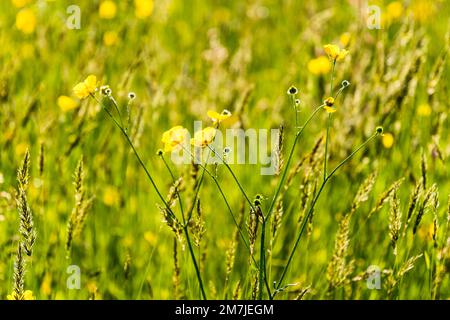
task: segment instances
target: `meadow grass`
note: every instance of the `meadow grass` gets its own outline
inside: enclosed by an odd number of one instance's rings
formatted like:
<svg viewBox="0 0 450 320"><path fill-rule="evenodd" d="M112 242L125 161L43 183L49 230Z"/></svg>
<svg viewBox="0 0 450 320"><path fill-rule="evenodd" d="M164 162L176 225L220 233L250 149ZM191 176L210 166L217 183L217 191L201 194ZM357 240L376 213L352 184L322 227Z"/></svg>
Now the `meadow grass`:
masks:
<svg viewBox="0 0 450 320"><path fill-rule="evenodd" d="M449 5L444 1L375 1L382 11L382 29L368 29L363 10L352 1L204 1L113 1L116 11L104 6L104 1L76 1L81 13L81 29L71 29L66 25L68 1L7 1L0 2L0 122L3 128L0 139L0 299L450 299L450 241L449 124L449 54L450 46ZM276 160L274 175L260 175L261 164L233 164L226 150L216 150L209 133L228 129L281 129L272 152ZM181 165L172 162L170 151L188 131L206 156L201 163L195 163L197 152L189 145L184 147L193 162ZM68 269L72 264L80 267L80 289L68 288ZM193 122L203 120L204 136L194 136ZM370 288L374 268L379 271L380 289ZM218 163L204 162L214 156ZM327 44L337 45L337 54Z"/></svg>

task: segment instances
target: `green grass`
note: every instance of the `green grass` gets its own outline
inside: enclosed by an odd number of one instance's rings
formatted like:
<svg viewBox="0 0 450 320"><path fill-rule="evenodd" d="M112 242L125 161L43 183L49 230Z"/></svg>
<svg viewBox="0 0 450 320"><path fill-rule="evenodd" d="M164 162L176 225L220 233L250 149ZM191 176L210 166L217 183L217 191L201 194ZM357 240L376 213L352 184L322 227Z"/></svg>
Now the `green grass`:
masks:
<svg viewBox="0 0 450 320"><path fill-rule="evenodd" d="M207 298L231 298L240 280L239 298L250 299L262 257L266 257L266 278L262 278L257 298L269 298L265 281L274 293L273 281L279 280L304 221L305 228L282 284L295 284L276 294L276 299L293 299L309 287L304 299L449 299L448 198L450 194L449 171L449 63L444 59L442 76L437 80L434 95L428 89L435 75L433 67L450 48L446 37L450 8L445 1L414 0L401 17L375 31L367 28L360 12L345 1L330 5L328 1L313 2L264 0L250 1L157 1L152 16L143 20L135 18L133 1L117 1L118 13L111 21L98 18L99 1L76 1L81 9L81 30L69 30L65 24L67 1L38 1L27 4L38 16L34 33L26 35L14 26L18 9L9 1L0 2L0 123L3 129L0 136L0 298L4 299L13 291L13 275L19 236L19 217L15 203L16 173L28 147L31 154L31 179L27 193L37 235L31 259L26 257L25 287L39 299L176 299L174 285L173 232L168 228L157 205L163 205L121 132L93 98L81 101L78 108L64 113L57 105L59 95L73 96L71 88L91 74L110 87L120 107L126 105L128 92L135 92L132 119L141 111L142 131L133 143L164 198L173 182L156 150L162 148L161 133L178 124L192 132L195 119L210 124L206 111L229 109L241 122L223 122L222 128L240 125L244 128L271 129L283 124L285 135L283 154L285 166L296 134L295 117L287 89L295 84L301 102L298 120L301 125L330 93L330 73L323 76L313 75L306 66L310 60L324 54L322 45L339 42L340 34L350 32L349 57L336 65L335 91L345 79L351 83L337 100L330 129L328 173L374 133L379 124L395 139L391 148L386 148L379 136L353 156L326 184L314 208L312 222L298 219L307 213L323 179L324 140L311 163L308 158L288 189L280 188L284 212L271 252L260 252L261 224L252 261L230 214L230 208L237 219L243 211L242 233L248 242L247 225L251 208L226 166L218 165L217 178L228 203L228 208L214 180L205 173L198 195L206 230L199 248L193 247ZM389 233L390 202L368 217L380 196L398 179L405 178L397 192L404 225L411 194L422 174L422 151L426 162L427 191L436 183L440 205L436 211L439 227L435 246L432 237L434 210L429 202L415 236L412 231L416 216L416 210L405 235L398 240L398 256L394 256ZM359 186L376 170L376 181L367 198L350 218L344 268L349 272L338 287L331 290L326 271L335 251L335 238L342 220L350 211ZM81 234L73 240L71 258L66 260L66 227L75 204L74 173L80 157L84 162L86 194L95 197ZM260 165L229 165L251 201L259 194L263 195L261 211L267 216L281 176L261 176ZM177 246L180 272L178 297L197 299L202 298L187 240ZM291 168L310 152L318 139L326 135L328 113L321 110L300 136L293 154ZM176 178L183 175L185 186L180 192L187 213L195 194L190 177L192 166L171 164L169 155L164 155ZM369 290L363 275L372 264L382 268L381 290ZM81 290L67 289L67 266L78 265L81 271ZM227 250L236 238L236 260L225 285ZM397 279L389 276L389 270L399 271L407 260L422 253L412 269ZM419 2L435 12L422 20L409 14ZM113 46L104 45L103 36L106 31L117 31L119 41ZM437 268L443 268L439 292L433 289ZM267 221L264 245L267 250L271 237L271 220ZM39 176L39 152L44 145L44 171ZM432 112L425 116L418 111L426 103ZM178 203L172 211L181 219ZM390 0L380 5L383 13ZM424 190L417 204L422 205ZM206 169L216 172L212 164Z"/></svg>

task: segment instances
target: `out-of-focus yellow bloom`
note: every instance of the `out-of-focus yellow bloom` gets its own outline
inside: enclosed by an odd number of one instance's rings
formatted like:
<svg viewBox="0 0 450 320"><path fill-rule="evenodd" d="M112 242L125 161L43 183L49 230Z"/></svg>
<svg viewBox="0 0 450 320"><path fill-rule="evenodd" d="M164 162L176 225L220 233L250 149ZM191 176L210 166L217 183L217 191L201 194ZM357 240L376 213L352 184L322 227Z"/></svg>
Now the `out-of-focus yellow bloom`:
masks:
<svg viewBox="0 0 450 320"><path fill-rule="evenodd" d="M432 109L429 104L425 103L420 105L419 105L417 109L417 115L421 116L426 117L430 116L432 112Z"/></svg>
<svg viewBox="0 0 450 320"><path fill-rule="evenodd" d="M44 295L48 296L50 295L52 291L51 287L52 279L50 273L46 273L42 281L41 287L41 291Z"/></svg>
<svg viewBox="0 0 450 320"><path fill-rule="evenodd" d="M395 1L390 3L389 3L387 7L387 13L388 19L396 19L400 18L403 14L404 10L403 4L399 1Z"/></svg>
<svg viewBox="0 0 450 320"><path fill-rule="evenodd" d="M426 22L431 17L432 17L436 10L435 3L434 1L420 0L416 0L418 1L413 2L411 6L411 10L413 14L415 20L419 21L420 22Z"/></svg>
<svg viewBox="0 0 450 320"><path fill-rule="evenodd" d="M115 3L113 1L109 0L105 0L100 4L99 11L99 16L104 19L111 19L115 17L117 12L117 7Z"/></svg>
<svg viewBox="0 0 450 320"><path fill-rule="evenodd" d="M16 20L15 22L16 28L25 34L30 34L34 32L36 27L37 21L36 16L33 10L28 8L26 8L19 11L16 16Z"/></svg>
<svg viewBox="0 0 450 320"><path fill-rule="evenodd" d="M348 32L342 33L339 39L340 44L344 47L346 47L350 44L351 38L351 34Z"/></svg>
<svg viewBox="0 0 450 320"><path fill-rule="evenodd" d="M150 231L148 231L144 233L144 239L151 245L155 245L157 240L157 239L156 235L152 232Z"/></svg>
<svg viewBox="0 0 450 320"><path fill-rule="evenodd" d="M392 147L394 143L394 138L392 134L390 133L384 133L382 137L382 143L384 147L388 149L392 148Z"/></svg>
<svg viewBox="0 0 450 320"><path fill-rule="evenodd" d="M115 206L119 204L120 198L120 194L118 190L113 186L107 186L104 191L103 197L103 201L105 205L110 206Z"/></svg>
<svg viewBox="0 0 450 320"><path fill-rule="evenodd" d="M97 79L95 75L90 75L82 82L77 84L73 89L74 93L79 99L83 99L87 97L91 94L95 92L96 89L98 84Z"/></svg>
<svg viewBox="0 0 450 320"><path fill-rule="evenodd" d="M212 127L208 127L204 129L199 131L198 131L194 134L194 138L191 139L191 144L197 147L205 147L212 143L214 140L216 133L216 129Z"/></svg>
<svg viewBox="0 0 450 320"><path fill-rule="evenodd" d="M324 56L320 56L320 57L313 59L309 61L307 66L309 71L313 74L318 75L323 74L327 74L331 69L331 65L329 59L328 59Z"/></svg>
<svg viewBox="0 0 450 320"><path fill-rule="evenodd" d="M327 113L332 113L336 112L336 108L333 107L335 102L335 99L333 97L329 97L324 100L324 105L325 103L324 109L325 109Z"/></svg>
<svg viewBox="0 0 450 320"><path fill-rule="evenodd" d="M57 98L57 104L61 110L61 111L66 112L68 112L77 108L78 104L77 101L76 101L70 97L64 95Z"/></svg>
<svg viewBox="0 0 450 320"><path fill-rule="evenodd" d="M10 300L35 300L35 296L34 298L33 293L31 290L25 290L22 297L18 297L14 291L11 295L7 295L7 299Z"/></svg>
<svg viewBox="0 0 450 320"><path fill-rule="evenodd" d="M107 33L106 31L103 37L103 42L105 46L114 46L118 41L118 36L117 32L113 31L108 31Z"/></svg>
<svg viewBox="0 0 450 320"><path fill-rule="evenodd" d="M230 111L226 110L224 110L220 113L217 112L212 110L208 110L207 113L208 117L211 118L214 123L219 123L231 117L232 115Z"/></svg>
<svg viewBox="0 0 450 320"><path fill-rule="evenodd" d="M25 59L31 58L34 56L35 50L34 46L32 44L28 43L24 43L21 47L20 52Z"/></svg>
<svg viewBox="0 0 450 320"><path fill-rule="evenodd" d="M33 0L13 0L11 1L14 6L18 8L21 8L25 6L31 2Z"/></svg>
<svg viewBox="0 0 450 320"><path fill-rule="evenodd" d="M143 19L149 17L152 13L154 8L154 4L153 0L136 0L134 1L135 7L135 14L137 18Z"/></svg>
<svg viewBox="0 0 450 320"><path fill-rule="evenodd" d="M187 137L188 133L187 129L186 129L181 126L176 126L172 128L163 133L161 141L164 143L164 150L165 152L169 152L179 150L182 145L187 141Z"/></svg>
<svg viewBox="0 0 450 320"><path fill-rule="evenodd" d="M348 54L349 53L348 50L344 49L340 49L339 46L330 44L328 44L324 46L324 50L328 56L332 61L340 61L344 59Z"/></svg>
<svg viewBox="0 0 450 320"><path fill-rule="evenodd" d="M28 148L28 144L26 143L20 143L16 145L15 150L16 156L21 157L24 155Z"/></svg>

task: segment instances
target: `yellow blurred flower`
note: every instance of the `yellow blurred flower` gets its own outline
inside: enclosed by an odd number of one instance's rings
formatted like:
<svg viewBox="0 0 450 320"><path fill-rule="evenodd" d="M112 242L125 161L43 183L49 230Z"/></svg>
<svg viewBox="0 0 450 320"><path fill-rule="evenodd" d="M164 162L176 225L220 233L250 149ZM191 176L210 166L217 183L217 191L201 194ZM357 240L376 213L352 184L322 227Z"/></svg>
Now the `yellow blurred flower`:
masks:
<svg viewBox="0 0 450 320"><path fill-rule="evenodd" d="M399 1L395 1L390 3L389 3L387 7L387 13L388 19L396 19L400 18L403 14L404 10L403 4Z"/></svg>
<svg viewBox="0 0 450 320"><path fill-rule="evenodd" d="M97 79L95 75L90 75L82 82L77 84L73 89L74 93L79 99L83 99L87 97L91 94L95 92L96 89L98 84Z"/></svg>
<svg viewBox="0 0 450 320"><path fill-rule="evenodd" d="M105 46L114 46L118 41L118 36L117 32L113 31L108 31L107 33L106 31L103 37L103 42Z"/></svg>
<svg viewBox="0 0 450 320"><path fill-rule="evenodd" d="M15 150L16 156L21 157L24 155L28 148L28 144L26 143L20 143L16 145Z"/></svg>
<svg viewBox="0 0 450 320"><path fill-rule="evenodd" d="M324 74L328 73L331 69L331 65L329 59L328 59L324 56L320 56L320 57L313 59L309 61L307 66L309 71L313 74L317 75Z"/></svg>
<svg viewBox="0 0 450 320"><path fill-rule="evenodd" d="M117 12L117 7L115 3L113 1L109 0L104 0L106 1L101 2L99 9L99 16L104 19L111 19L115 17Z"/></svg>
<svg viewBox="0 0 450 320"><path fill-rule="evenodd" d="M191 144L197 147L205 147L212 143L214 140L216 132L216 129L212 127L208 127L204 129L199 131L198 131L194 134L194 138L191 139Z"/></svg>
<svg viewBox="0 0 450 320"><path fill-rule="evenodd" d="M137 18L142 19L149 17L152 13L154 8L154 4L153 0L136 0L134 1L135 7L135 14Z"/></svg>
<svg viewBox="0 0 450 320"><path fill-rule="evenodd" d="M348 54L349 53L348 50L344 49L340 49L339 46L330 44L328 44L324 46L324 50L330 59L335 62L343 60Z"/></svg>
<svg viewBox="0 0 450 320"><path fill-rule="evenodd" d="M28 8L26 8L19 11L16 16L16 20L15 22L16 28L25 34L30 34L34 32L36 27L37 21L36 16L33 10Z"/></svg>
<svg viewBox="0 0 450 320"><path fill-rule="evenodd" d="M333 107L335 102L335 99L333 97L329 97L324 100L324 105L325 103L324 109L325 109L327 113L332 113L336 112L336 108Z"/></svg>
<svg viewBox="0 0 450 320"><path fill-rule="evenodd" d="M429 18L433 16L436 10L435 4L434 1L424 0L418 0L414 2L413 2L411 6L411 10L413 14L415 20L422 22L429 20Z"/></svg>
<svg viewBox="0 0 450 320"><path fill-rule="evenodd" d="M61 110L61 111L66 112L68 112L77 108L78 104L77 101L76 101L70 97L64 95L57 98L57 104Z"/></svg>
<svg viewBox="0 0 450 320"><path fill-rule="evenodd" d="M25 59L31 58L33 57L35 52L35 48L32 44L28 43L24 43L21 47L20 51L22 55Z"/></svg>
<svg viewBox="0 0 450 320"><path fill-rule="evenodd" d="M14 6L18 8L21 8L27 5L27 4L31 3L32 0L13 0L11 1Z"/></svg>
<svg viewBox="0 0 450 320"><path fill-rule="evenodd" d="M50 295L52 291L51 286L52 282L52 278L50 273L46 273L42 281L41 287L41 291L44 295L48 296Z"/></svg>
<svg viewBox="0 0 450 320"><path fill-rule="evenodd" d="M108 186L104 188L103 200L104 204L108 206L116 206L119 204L120 200L120 194L118 190L113 186Z"/></svg>
<svg viewBox="0 0 450 320"><path fill-rule="evenodd" d="M225 109L220 113L217 112L212 110L207 111L207 114L210 119L215 123L219 123L231 117L231 112Z"/></svg>
<svg viewBox="0 0 450 320"><path fill-rule="evenodd" d="M351 34L348 32L342 33L339 39L340 44L344 47L346 47L350 44L351 38Z"/></svg>
<svg viewBox="0 0 450 320"><path fill-rule="evenodd" d="M424 117L427 117L431 115L432 111L432 109L430 105L426 103L419 105L417 109L417 115Z"/></svg>
<svg viewBox="0 0 450 320"><path fill-rule="evenodd" d="M33 293L31 290L25 290L22 297L17 296L17 295L14 291L11 295L7 295L7 299L10 300L35 300L35 296L34 298Z"/></svg>
<svg viewBox="0 0 450 320"><path fill-rule="evenodd" d="M394 138L392 134L390 133L384 133L382 137L382 143L384 147L388 149L392 148L392 147L394 143Z"/></svg>
<svg viewBox="0 0 450 320"><path fill-rule="evenodd" d="M150 231L148 231L144 233L144 239L151 245L155 245L156 243L157 238L155 234L152 232Z"/></svg>
<svg viewBox="0 0 450 320"><path fill-rule="evenodd" d="M169 152L177 150L179 150L182 145L182 144L186 142L188 133L187 129L186 129L181 126L176 126L168 130L163 133L161 141L164 143L164 150L165 152Z"/></svg>

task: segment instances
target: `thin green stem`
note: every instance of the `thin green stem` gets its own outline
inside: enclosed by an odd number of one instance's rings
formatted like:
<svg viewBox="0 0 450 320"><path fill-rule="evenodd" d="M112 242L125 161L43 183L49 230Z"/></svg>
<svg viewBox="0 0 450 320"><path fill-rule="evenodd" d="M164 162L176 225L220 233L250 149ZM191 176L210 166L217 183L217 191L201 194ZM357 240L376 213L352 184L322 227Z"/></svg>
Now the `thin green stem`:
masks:
<svg viewBox="0 0 450 320"><path fill-rule="evenodd" d="M160 156L172 179L172 182L174 185L175 186L176 180L174 175L170 167L165 159L163 154L160 155ZM183 218L184 216L183 203L181 197L181 195L178 189L178 187L175 187L175 190L177 196L179 200L181 214Z"/></svg>
<svg viewBox="0 0 450 320"><path fill-rule="evenodd" d="M237 183L238 187L248 203L253 210L255 210L255 209L251 200L250 200L242 186L237 177L229 165L216 151L212 149L210 145L208 145L208 147L211 151L215 153L215 154L221 161L226 167L231 174L236 183Z"/></svg>
<svg viewBox="0 0 450 320"><path fill-rule="evenodd" d="M290 253L287 263L284 268L280 278L276 286L276 290L274 296L278 291L277 291L281 286L292 260L296 250L298 246L306 225L310 217L314 210L316 204L324 188L327 183L336 172L340 168L349 160L360 150L364 147L374 138L379 135L376 133L370 137L356 149L337 166L336 166L322 183L309 209L307 214L304 218L298 235L293 248ZM272 295L272 300L274 297Z"/></svg>
<svg viewBox="0 0 450 320"><path fill-rule="evenodd" d="M120 121L121 126L126 132L126 127L125 129L124 125L121 112L118 105L117 104L117 103L113 97L112 96L108 96L110 100L113 104L118 114Z"/></svg>
<svg viewBox="0 0 450 320"><path fill-rule="evenodd" d="M270 216L272 212L274 206L277 200L285 179L286 179L287 173L288 171L293 158L293 155L299 138L302 134L304 130L317 113L324 107L324 105L320 105L322 106L317 107L307 120L306 120L304 124L298 132L296 133L294 141L291 149L284 169L280 180L271 202L265 218L267 220Z"/></svg>
<svg viewBox="0 0 450 320"><path fill-rule="evenodd" d="M125 130L117 121L111 113L104 104L99 101L93 94L90 95L99 103L111 118L116 126L120 129L134 153L137 159L141 166L144 170L148 178L158 195L161 200L164 204L169 213L176 219L175 215L166 201L160 192L150 173L145 165L142 160L134 145L129 136ZM191 257L195 268L198 280L202 294L204 300L206 300L206 295L204 290L203 283L196 259L191 245L186 223L185 222L183 227L188 245Z"/></svg>
<svg viewBox="0 0 450 320"><path fill-rule="evenodd" d="M295 127L297 130L298 126L298 116L296 100L295 95L293 95L291 96L293 107L294 107L295 117Z"/></svg>
<svg viewBox="0 0 450 320"><path fill-rule="evenodd" d="M323 180L325 181L327 177L328 154L328 150L330 133L331 120L332 114L330 113L329 112L328 116L326 134L325 150L324 161ZM330 82L330 96L334 95L333 94L334 84L334 78L335 70L336 60L334 60L332 70Z"/></svg>
<svg viewBox="0 0 450 320"><path fill-rule="evenodd" d="M324 161L323 180L325 181L327 177L327 171L328 153L329 135L330 130L331 118L331 113L328 113L327 127L326 132L326 137L325 150Z"/></svg>
<svg viewBox="0 0 450 320"><path fill-rule="evenodd" d="M266 285L266 288L270 298L271 296L270 286L268 286L268 282L266 270L265 259L265 237L266 225L266 221L263 216L262 228L261 229L260 250L259 272L259 300L262 300L263 296L263 292L262 288L265 281Z"/></svg>
<svg viewBox="0 0 450 320"><path fill-rule="evenodd" d="M206 167L201 164L198 165L202 168L203 168L203 171L209 175L216 185L229 211L235 225L238 229L238 231L244 243L245 247L250 251L249 246L238 223L229 203L224 193L222 188L219 183L217 179ZM191 156L192 157L193 157L192 153L188 150L185 147L184 149L189 152ZM256 260L255 263L256 265Z"/></svg>

